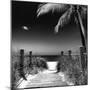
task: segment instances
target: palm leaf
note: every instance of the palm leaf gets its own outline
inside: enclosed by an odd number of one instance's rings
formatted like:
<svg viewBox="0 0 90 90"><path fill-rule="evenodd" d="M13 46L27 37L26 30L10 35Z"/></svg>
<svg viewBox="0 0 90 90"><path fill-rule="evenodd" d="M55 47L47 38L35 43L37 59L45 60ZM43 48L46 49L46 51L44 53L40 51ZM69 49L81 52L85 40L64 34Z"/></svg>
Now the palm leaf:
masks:
<svg viewBox="0 0 90 90"><path fill-rule="evenodd" d="M81 19L86 18L87 12L87 6L81 6L81 16L83 18Z"/></svg>
<svg viewBox="0 0 90 90"><path fill-rule="evenodd" d="M46 4L40 4L37 11L37 17L39 17L39 16L47 13L51 11L53 11L51 12L58 11L59 12L67 10L69 7L69 5L62 4L52 3L48 3Z"/></svg>
<svg viewBox="0 0 90 90"><path fill-rule="evenodd" d="M58 33L59 27L64 27L62 26L68 23L73 12L72 7L70 8L62 15L58 21L57 25L55 27L55 33Z"/></svg>

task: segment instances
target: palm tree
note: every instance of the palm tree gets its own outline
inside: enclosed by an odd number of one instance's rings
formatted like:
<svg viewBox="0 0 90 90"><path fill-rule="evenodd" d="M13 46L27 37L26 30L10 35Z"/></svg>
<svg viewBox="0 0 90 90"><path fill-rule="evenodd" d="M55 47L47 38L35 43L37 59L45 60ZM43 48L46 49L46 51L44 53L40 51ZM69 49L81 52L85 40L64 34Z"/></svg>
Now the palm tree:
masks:
<svg viewBox="0 0 90 90"><path fill-rule="evenodd" d="M81 5L73 5L65 4L51 3L44 3L46 4L41 4L38 6L37 13L37 17L38 17L51 11L52 13L56 11L59 12L64 12L60 18L59 18L58 22L55 27L55 29L54 29L57 34L58 32L60 27L62 27L70 21L71 17L73 17L76 22L77 22L80 29L81 38L82 40L81 39L82 43L82 44L86 49L86 44L87 46L86 41L86 33L84 28L83 21L83 20L81 19L86 18L87 12L87 6Z"/></svg>

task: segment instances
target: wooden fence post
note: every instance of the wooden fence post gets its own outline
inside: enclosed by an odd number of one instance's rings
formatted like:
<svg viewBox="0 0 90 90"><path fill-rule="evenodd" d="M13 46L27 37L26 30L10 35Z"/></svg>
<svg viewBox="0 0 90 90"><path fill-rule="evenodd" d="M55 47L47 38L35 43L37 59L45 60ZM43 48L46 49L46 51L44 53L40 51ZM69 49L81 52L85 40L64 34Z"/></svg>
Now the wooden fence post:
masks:
<svg viewBox="0 0 90 90"><path fill-rule="evenodd" d="M64 51L61 51L61 56L65 55L64 54Z"/></svg>
<svg viewBox="0 0 90 90"><path fill-rule="evenodd" d="M86 50L85 47L80 47L80 51L81 63L82 68L83 72L86 66L86 62L85 57Z"/></svg>
<svg viewBox="0 0 90 90"><path fill-rule="evenodd" d="M30 51L29 54L29 58L31 61L32 55L32 51Z"/></svg>
<svg viewBox="0 0 90 90"><path fill-rule="evenodd" d="M20 51L20 65L23 65L24 61L24 50L22 48Z"/></svg>
<svg viewBox="0 0 90 90"><path fill-rule="evenodd" d="M29 54L29 67L31 67L32 55L32 51L30 51Z"/></svg>
<svg viewBox="0 0 90 90"><path fill-rule="evenodd" d="M68 50L68 56L71 57L72 55L71 56L72 52L71 50Z"/></svg>
<svg viewBox="0 0 90 90"><path fill-rule="evenodd" d="M20 75L23 79L27 80L26 79L23 68L24 68L24 49L21 49L20 52Z"/></svg>

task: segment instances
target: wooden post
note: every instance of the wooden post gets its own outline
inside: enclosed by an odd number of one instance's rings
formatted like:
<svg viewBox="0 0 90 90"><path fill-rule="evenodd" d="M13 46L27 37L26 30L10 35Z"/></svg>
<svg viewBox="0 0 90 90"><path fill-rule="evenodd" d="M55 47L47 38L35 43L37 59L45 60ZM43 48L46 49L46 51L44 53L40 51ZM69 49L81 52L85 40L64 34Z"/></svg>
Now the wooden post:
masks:
<svg viewBox="0 0 90 90"><path fill-rule="evenodd" d="M23 68L24 68L24 49L21 49L20 52L20 75L23 79L27 80L26 79Z"/></svg>
<svg viewBox="0 0 90 90"><path fill-rule="evenodd" d="M24 61L24 50L22 48L20 51L20 65L23 65Z"/></svg>
<svg viewBox="0 0 90 90"><path fill-rule="evenodd" d="M32 51L30 51L29 54L29 58L31 61L32 55Z"/></svg>
<svg viewBox="0 0 90 90"><path fill-rule="evenodd" d="M70 50L68 50L68 55L70 62L72 59L72 51Z"/></svg>
<svg viewBox="0 0 90 90"><path fill-rule="evenodd" d="M32 55L32 51L30 51L29 54L29 67L31 67Z"/></svg>
<svg viewBox="0 0 90 90"><path fill-rule="evenodd" d="M85 55L86 49L84 47L80 47L80 51L81 63L82 68L83 72L86 66Z"/></svg>
<svg viewBox="0 0 90 90"><path fill-rule="evenodd" d="M72 52L71 50L68 50L68 56L71 57L72 55L71 56Z"/></svg>
<svg viewBox="0 0 90 90"><path fill-rule="evenodd" d="M65 55L64 54L64 51L61 51L61 56Z"/></svg>
<svg viewBox="0 0 90 90"><path fill-rule="evenodd" d="M60 72L62 64L64 63L62 63L63 61L64 56L63 58L64 54L64 51L61 51L60 58L58 60L57 67L56 65L57 71L57 73Z"/></svg>

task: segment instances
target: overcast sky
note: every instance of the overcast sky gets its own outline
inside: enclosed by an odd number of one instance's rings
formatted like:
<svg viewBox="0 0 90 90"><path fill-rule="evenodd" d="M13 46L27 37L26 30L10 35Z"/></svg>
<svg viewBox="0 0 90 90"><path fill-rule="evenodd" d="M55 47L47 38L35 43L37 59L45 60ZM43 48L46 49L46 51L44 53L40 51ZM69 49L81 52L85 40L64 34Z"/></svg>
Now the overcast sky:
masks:
<svg viewBox="0 0 90 90"><path fill-rule="evenodd" d="M66 50L65 51L73 48L74 50L81 46L81 39L79 29L77 25L75 24L73 18L70 23L66 25L61 29L60 30L58 34L55 34L54 31L54 27L57 23L59 18L62 14L63 13L57 13L57 12L53 14L51 12L47 14L43 15L38 18L36 17L37 13L36 15L37 8L40 3L32 2L19 2L13 1L12 4L12 49L15 50L19 49L21 48L27 50L25 51L30 51L31 49L34 53L47 54L56 54L62 50ZM28 28L29 29L24 29L23 26L27 26Z"/></svg>

